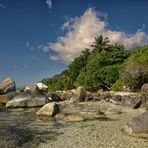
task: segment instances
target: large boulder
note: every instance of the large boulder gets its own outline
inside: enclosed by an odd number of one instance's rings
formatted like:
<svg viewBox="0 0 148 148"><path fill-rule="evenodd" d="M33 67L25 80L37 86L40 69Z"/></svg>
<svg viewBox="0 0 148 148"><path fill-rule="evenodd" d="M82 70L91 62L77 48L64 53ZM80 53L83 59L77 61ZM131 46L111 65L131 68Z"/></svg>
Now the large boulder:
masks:
<svg viewBox="0 0 148 148"><path fill-rule="evenodd" d="M129 134L129 135L133 135L136 136L136 135L140 136L140 135L144 136L146 133L146 137L148 133L148 111L145 111L145 112L138 116L134 118L123 127L123 131Z"/></svg>
<svg viewBox="0 0 148 148"><path fill-rule="evenodd" d="M6 93L11 91L15 91L16 89L15 81L12 79L8 77L9 78L7 78L1 83L0 84L0 95L6 94Z"/></svg>
<svg viewBox="0 0 148 148"><path fill-rule="evenodd" d="M43 94L45 93L43 92L46 92L47 88L48 87L43 84L43 86L40 82L38 86L38 83L33 84L28 86L27 85L24 91L20 94L14 97L14 99L10 101L6 104L6 107L10 107L14 108L21 107L33 107L42 106L50 102L49 101L49 100L47 96Z"/></svg>
<svg viewBox="0 0 148 148"><path fill-rule="evenodd" d="M0 102L1 104L5 104L10 101L17 95L20 94L14 91L10 92L6 93L8 94L0 95Z"/></svg>
<svg viewBox="0 0 148 148"><path fill-rule="evenodd" d="M44 96L46 95L38 94L34 95L28 92L22 92L21 94L16 96L13 100L9 101L6 105L7 108L19 108L24 107L22 108L29 107L37 107L42 106L48 103L49 101L48 97Z"/></svg>
<svg viewBox="0 0 148 148"><path fill-rule="evenodd" d="M36 112L37 115L41 115L54 116L58 113L59 113L59 109L57 104L54 102L50 102L52 103L49 103L43 106L40 110Z"/></svg>
<svg viewBox="0 0 148 148"><path fill-rule="evenodd" d="M141 87L141 91L146 92L148 92L148 83L146 83Z"/></svg>
<svg viewBox="0 0 148 148"><path fill-rule="evenodd" d="M87 95L87 91L82 87L78 87L76 90L74 95L71 99L72 101L81 102L85 101L86 95Z"/></svg>

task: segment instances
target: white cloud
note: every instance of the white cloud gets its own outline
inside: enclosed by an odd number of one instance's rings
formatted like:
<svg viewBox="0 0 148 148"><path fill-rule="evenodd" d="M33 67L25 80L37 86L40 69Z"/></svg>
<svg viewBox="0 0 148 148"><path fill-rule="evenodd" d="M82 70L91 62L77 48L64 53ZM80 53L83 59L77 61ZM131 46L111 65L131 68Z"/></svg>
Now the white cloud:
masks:
<svg viewBox="0 0 148 148"><path fill-rule="evenodd" d="M111 43L123 43L127 49L128 48L129 48L136 45L139 45L144 42L147 42L147 35L141 30L136 30L138 31L134 34L126 34L123 32L110 30L107 27L108 22L105 20L101 20L100 15L98 15L103 13L98 13L94 10L90 8L85 11L85 12L82 16L73 18L70 18L63 24L62 29L67 31L67 33L63 36L58 37L58 41L55 43L47 43L47 45L43 47L43 51L47 52L51 49L59 53L55 56L48 57L52 60L58 60L68 62L72 61L75 57L79 55L81 51L85 49L85 48L89 48L93 41L94 41L94 37L101 34L105 37L109 37Z"/></svg>
<svg viewBox="0 0 148 148"><path fill-rule="evenodd" d="M30 47L30 42L26 42L26 45L25 45L27 48Z"/></svg>
<svg viewBox="0 0 148 148"><path fill-rule="evenodd" d="M49 9L52 8L52 1L50 0L46 0L46 4L47 4Z"/></svg>
<svg viewBox="0 0 148 148"><path fill-rule="evenodd" d="M4 9L6 9L6 7L2 4L0 2L0 7Z"/></svg>
<svg viewBox="0 0 148 148"><path fill-rule="evenodd" d="M34 46L32 46L30 42L26 42L25 46L31 50L32 51L36 50L34 48Z"/></svg>

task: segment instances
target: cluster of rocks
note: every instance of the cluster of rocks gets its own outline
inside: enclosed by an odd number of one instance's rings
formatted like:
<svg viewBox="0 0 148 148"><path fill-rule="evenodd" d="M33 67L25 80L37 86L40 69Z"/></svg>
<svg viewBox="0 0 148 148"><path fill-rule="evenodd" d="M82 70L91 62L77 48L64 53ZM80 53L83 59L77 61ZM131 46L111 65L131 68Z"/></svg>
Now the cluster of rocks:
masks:
<svg viewBox="0 0 148 148"><path fill-rule="evenodd" d="M26 86L24 89L16 89L15 81L10 78L6 78L0 85L0 104L6 104L6 108L15 108L36 107L43 106L36 114L39 116L50 116L56 118L57 120L72 121L70 122L77 121L81 121L91 119L96 119L102 117L106 117L109 115L117 115L121 113L121 107L125 107L129 107L134 109L143 108L148 108L148 93L133 94L125 95L115 94L114 92L108 91L107 92L99 91L96 93L87 92L83 87L79 87L76 89L67 91L63 91L48 93L48 87L42 83L37 83ZM148 111L145 111L143 114L135 118L126 125L123 129L125 132L131 135L134 133L148 133ZM96 107L92 107L80 104L83 102L88 102L90 101L94 102L98 101L102 101L114 104L120 106L115 108L108 108L108 110L104 111ZM148 86L146 83L142 88L142 90L147 91Z"/></svg>

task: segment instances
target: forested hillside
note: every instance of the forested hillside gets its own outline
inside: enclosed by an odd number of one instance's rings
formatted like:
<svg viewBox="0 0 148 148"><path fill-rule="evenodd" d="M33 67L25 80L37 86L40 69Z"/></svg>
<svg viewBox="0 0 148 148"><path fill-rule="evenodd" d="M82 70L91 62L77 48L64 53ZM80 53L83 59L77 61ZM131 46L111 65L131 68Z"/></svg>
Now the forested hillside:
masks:
<svg viewBox="0 0 148 148"><path fill-rule="evenodd" d="M45 83L45 84L49 86L49 91L64 90L72 89L78 86L84 86L87 90L92 91L96 91L101 88L105 89L122 90L124 86L133 89L139 89L144 83L148 82L148 47L147 45L131 49L125 49L123 44L110 44L109 38L105 38L101 35L96 37L95 36L95 40L91 45L90 49L84 49L79 57L75 58L75 60L69 65L67 69L60 74L56 75L51 78L41 80Z"/></svg>

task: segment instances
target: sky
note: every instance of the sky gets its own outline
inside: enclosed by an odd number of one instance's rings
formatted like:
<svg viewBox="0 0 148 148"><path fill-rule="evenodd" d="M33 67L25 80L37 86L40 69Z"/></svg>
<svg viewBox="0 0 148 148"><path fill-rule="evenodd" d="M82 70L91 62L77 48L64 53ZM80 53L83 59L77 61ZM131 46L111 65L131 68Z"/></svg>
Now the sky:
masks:
<svg viewBox="0 0 148 148"><path fill-rule="evenodd" d="M94 40L94 37L101 34L105 37L109 37L111 43L123 43L127 49L148 43L148 0L0 0L0 81L7 77L11 77L16 81L17 87L19 87L42 80L43 78L47 78L59 73L63 70L67 68L68 64L86 48L90 48L90 46Z"/></svg>

